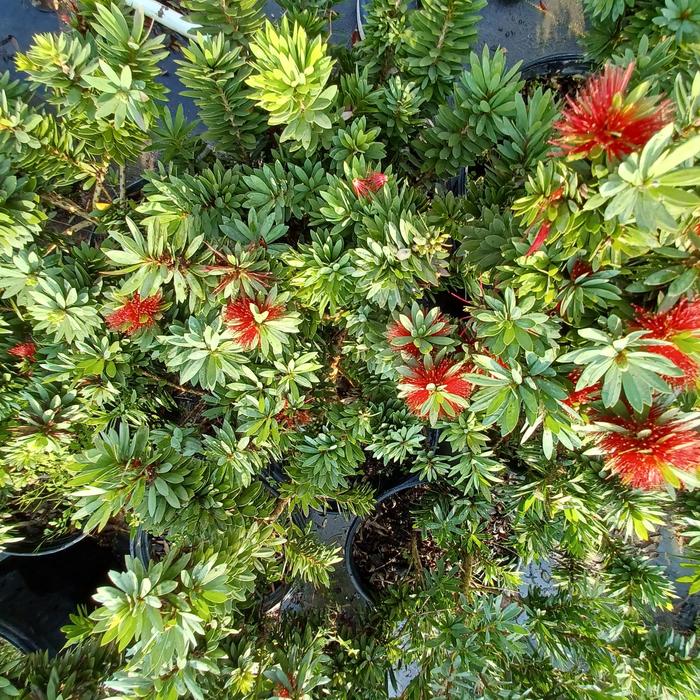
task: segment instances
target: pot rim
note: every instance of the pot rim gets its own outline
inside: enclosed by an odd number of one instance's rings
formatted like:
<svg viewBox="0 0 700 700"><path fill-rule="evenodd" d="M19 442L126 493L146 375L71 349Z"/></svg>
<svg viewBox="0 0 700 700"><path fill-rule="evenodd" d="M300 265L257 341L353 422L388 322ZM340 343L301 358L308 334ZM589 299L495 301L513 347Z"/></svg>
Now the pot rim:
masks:
<svg viewBox="0 0 700 700"><path fill-rule="evenodd" d="M40 648L31 638L22 633L20 629L13 626L4 621L0 622L0 638L17 649L24 654L28 654L39 650Z"/></svg>
<svg viewBox="0 0 700 700"><path fill-rule="evenodd" d="M10 557L34 557L50 555L64 551L81 541L87 537L87 532L79 531L71 535L65 535L57 539L55 544L44 547L40 547L38 550L29 552L14 551L6 548L0 554Z"/></svg>
<svg viewBox="0 0 700 700"><path fill-rule="evenodd" d="M524 64L520 70L521 76L524 80L532 79L539 76L556 73L573 74L580 72L590 73L594 67L594 63L586 58L584 54L580 53L571 53L564 52L546 55L532 60Z"/></svg>

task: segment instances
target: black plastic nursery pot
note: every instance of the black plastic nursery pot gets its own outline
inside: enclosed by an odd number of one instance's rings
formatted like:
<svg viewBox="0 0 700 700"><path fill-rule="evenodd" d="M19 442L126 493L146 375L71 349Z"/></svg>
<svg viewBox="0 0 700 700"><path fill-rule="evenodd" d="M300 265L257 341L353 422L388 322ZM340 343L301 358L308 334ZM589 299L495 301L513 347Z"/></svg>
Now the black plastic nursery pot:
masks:
<svg viewBox="0 0 700 700"><path fill-rule="evenodd" d="M34 541L23 539L17 542L5 545L3 553L10 557L38 557L56 554L64 551L86 538L86 533L78 531L73 533L68 533L48 540Z"/></svg>
<svg viewBox="0 0 700 700"><path fill-rule="evenodd" d="M60 628L69 622L69 617L79 606L92 607L92 597L98 587L108 583L108 571L123 568L123 556L127 550L127 543L107 544L81 534L79 540L52 552L43 551L41 556L7 556L0 560L0 636L24 652L47 650L52 654L57 653L66 642Z"/></svg>
<svg viewBox="0 0 700 700"><path fill-rule="evenodd" d="M370 518L356 517L350 525L345 542L344 553L345 564L350 580L361 599L367 604L372 605L377 602L380 597L380 592L371 583L361 571L356 558L356 547L363 534L362 529ZM382 504L393 499L398 495L408 491L416 489L427 490L428 485L417 476L411 478L381 494L377 499L376 508L379 509Z"/></svg>

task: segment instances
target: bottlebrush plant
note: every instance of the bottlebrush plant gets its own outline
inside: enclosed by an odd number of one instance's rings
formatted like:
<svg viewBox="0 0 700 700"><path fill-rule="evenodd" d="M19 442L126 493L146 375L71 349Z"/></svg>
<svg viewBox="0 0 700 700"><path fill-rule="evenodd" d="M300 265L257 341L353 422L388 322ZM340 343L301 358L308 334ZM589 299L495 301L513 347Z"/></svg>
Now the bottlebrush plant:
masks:
<svg viewBox="0 0 700 700"><path fill-rule="evenodd" d="M112 527L147 533L151 544L96 592L94 608L76 612L66 630L70 646L57 657L0 655L0 690L11 697L238 698L383 698L402 663L414 671L405 698L696 698L700 692L700 665L682 588L654 552L661 535L683 548L682 584L700 590L698 470L700 466L700 86L697 9L690 0L588 0L590 74L565 83L523 76L501 48L473 52L482 0L372 0L361 40L348 49L329 43L331 3L283 0L280 22L266 20L260 0L181 0L203 30L184 45L176 72L200 113L202 130L165 104L169 95L159 81L166 39L122 0L74 0L67 4L68 32L38 36L17 62L23 80L0 79L0 547L36 549L79 529L98 538ZM420 478L432 496L407 508L410 545L390 555L408 571L369 611L346 606L330 586L313 612L261 616L259 601L281 584L328 588L341 556L318 538L319 512L378 517L377 495L411 476Z"/></svg>

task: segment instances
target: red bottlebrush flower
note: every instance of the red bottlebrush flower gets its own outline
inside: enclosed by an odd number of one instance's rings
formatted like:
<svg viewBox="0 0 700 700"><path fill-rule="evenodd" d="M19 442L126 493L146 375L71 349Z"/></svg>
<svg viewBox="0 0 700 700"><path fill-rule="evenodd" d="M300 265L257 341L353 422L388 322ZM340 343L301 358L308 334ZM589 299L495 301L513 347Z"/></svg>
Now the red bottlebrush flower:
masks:
<svg viewBox="0 0 700 700"><path fill-rule="evenodd" d="M405 352L416 358L432 353L435 346L442 347L456 344L451 338L453 329L445 315L436 307L426 312L414 304L411 309L404 314L400 314L397 319L390 324L387 331L386 337L391 349L396 353Z"/></svg>
<svg viewBox="0 0 700 700"><path fill-rule="evenodd" d="M563 403L570 407L583 406L599 398L601 385L599 383L579 390L574 389L581 375L582 371L578 369L574 369L568 374L568 378L574 386Z"/></svg>
<svg viewBox="0 0 700 700"><path fill-rule="evenodd" d="M286 400L283 400L283 407L274 417L279 424L289 429L301 427L310 423L314 420L313 416L310 410L301 408L297 408L290 406Z"/></svg>
<svg viewBox="0 0 700 700"><path fill-rule="evenodd" d="M667 340L678 334L687 332L694 333L700 333L700 299L694 300L682 299L669 312L654 313L637 306L635 307L637 325L641 328L650 331L648 337Z"/></svg>
<svg viewBox="0 0 700 700"><path fill-rule="evenodd" d="M34 362L37 349L36 345L30 341L20 343L15 345L8 350L8 354L16 357L22 360L26 360L29 362Z"/></svg>
<svg viewBox="0 0 700 700"><path fill-rule="evenodd" d="M379 172L371 172L364 178L354 178L352 181L353 188L357 197L365 197L376 192L384 186L388 179L387 175Z"/></svg>
<svg viewBox="0 0 700 700"><path fill-rule="evenodd" d="M674 338L683 334L700 335L700 300L693 300L683 299L667 312L654 313L640 307L636 307L635 326L648 331L648 337L674 343ZM695 385L700 375L700 364L675 345L649 346L646 351L666 357L684 372L683 376L678 377L666 376L666 380L671 386L681 389L689 388Z"/></svg>
<svg viewBox="0 0 700 700"><path fill-rule="evenodd" d="M111 329L120 331L132 335L143 329L153 326L162 308L160 292L145 299L141 299L140 294L136 291L130 299L126 299L122 306L106 317L106 323Z"/></svg>
<svg viewBox="0 0 700 700"><path fill-rule="evenodd" d="M549 235L553 222L549 220L545 220L541 222L538 232L529 249L525 254L526 257L538 251L542 246ZM537 214L538 219L550 206L559 202L562 198L564 194L564 187L560 186L547 197L543 201L539 206Z"/></svg>
<svg viewBox="0 0 700 700"><path fill-rule="evenodd" d="M411 342L404 345L397 346L391 341L407 338L412 338L411 332L399 321L395 321L390 325L386 335L386 338L393 351L404 351L415 357L420 357L421 354L417 347Z"/></svg>
<svg viewBox="0 0 700 700"><path fill-rule="evenodd" d="M646 351L652 353L660 355L667 358L683 372L683 376L675 376L665 375L664 380L673 387L679 389L688 389L695 386L700 375L700 366L697 362L674 345L647 346Z"/></svg>
<svg viewBox="0 0 700 700"><path fill-rule="evenodd" d="M623 482L635 488L652 489L659 487L666 481L665 472L672 468L689 473L700 466L700 433L689 423L663 414L659 408L652 408L647 417L631 417L605 416L604 420L610 427L597 437L597 444L604 454L607 467L620 476Z"/></svg>
<svg viewBox="0 0 700 700"><path fill-rule="evenodd" d="M413 413L423 418L430 418L432 422L440 418L455 417L466 407L466 401L474 386L463 377L468 372L461 363L456 363L446 358L435 364L429 359L421 363L400 370L404 377L399 386L399 393Z"/></svg>
<svg viewBox="0 0 700 700"><path fill-rule="evenodd" d="M643 147L652 136L673 120L672 102L666 99L659 101L658 97L641 96L631 101L625 93L635 66L632 62L626 69L607 64L602 74L592 76L574 98L567 97L567 104L559 121L554 125L560 136L550 142L561 149L564 154L595 158L602 151L610 158L618 159Z"/></svg>
<svg viewBox="0 0 700 700"><path fill-rule="evenodd" d="M225 306L224 320L232 331L237 342L245 349L252 349L261 345L261 327L264 323L283 317L285 310L284 305L256 301L245 297L241 297Z"/></svg>
<svg viewBox="0 0 700 700"><path fill-rule="evenodd" d="M571 280L575 280L582 276L591 274L593 270L592 266L586 261L581 259L577 259L574 263L571 270L570 276Z"/></svg>

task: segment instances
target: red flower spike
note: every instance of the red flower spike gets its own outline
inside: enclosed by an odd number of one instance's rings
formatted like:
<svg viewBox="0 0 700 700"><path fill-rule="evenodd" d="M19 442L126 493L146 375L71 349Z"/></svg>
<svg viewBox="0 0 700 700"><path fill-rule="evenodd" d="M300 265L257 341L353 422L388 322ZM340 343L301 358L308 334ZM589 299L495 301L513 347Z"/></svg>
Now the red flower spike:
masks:
<svg viewBox="0 0 700 700"><path fill-rule="evenodd" d="M30 341L27 342L16 344L8 350L8 354L16 357L22 360L26 360L29 362L34 362L37 349L36 345Z"/></svg>
<svg viewBox="0 0 700 700"><path fill-rule="evenodd" d="M577 259L574 263L571 270L570 276L571 280L575 280L582 276L591 274L593 270L592 266L586 261L581 259Z"/></svg>
<svg viewBox="0 0 700 700"><path fill-rule="evenodd" d="M398 352L403 351L417 358L421 356L421 354L417 347L412 343L401 346L400 348L392 345L392 340L400 338L411 338L411 332L402 325L399 321L395 321L390 325L386 335L386 338L392 350Z"/></svg>
<svg viewBox="0 0 700 700"><path fill-rule="evenodd" d="M560 136L549 143L560 148L565 155L574 155L590 158L604 152L608 158L618 159L643 147L652 136L673 120L672 102L666 99L659 101L658 97L642 96L631 102L625 93L635 67L634 61L624 69L610 65L606 66L602 74L592 76L574 98L567 97L567 104L560 119L554 126Z"/></svg>
<svg viewBox="0 0 700 700"><path fill-rule="evenodd" d="M571 407L580 406L584 406L590 402L599 399L601 385L599 383L576 391L575 387L583 370L575 369L568 374L568 379L574 386L563 403Z"/></svg>
<svg viewBox="0 0 700 700"><path fill-rule="evenodd" d="M443 400L438 413L437 418L453 417L459 414L465 408L458 399L468 399L474 387L464 377L468 370L448 359L443 359L437 364L427 368L423 363L411 368L409 375L404 378L401 383L401 392L411 412L423 418L428 417L428 412L425 408L425 403L438 394ZM445 404L449 406L450 412L446 409Z"/></svg>
<svg viewBox="0 0 700 700"><path fill-rule="evenodd" d="M139 293L135 292L130 299L125 300L122 306L106 317L106 322L109 328L123 332L129 335L133 335L142 329L152 327L155 323L157 317L162 309L160 292L142 300Z"/></svg>
<svg viewBox="0 0 700 700"><path fill-rule="evenodd" d="M628 418L613 416L605 416L605 421L623 430L602 433L597 439L598 445L604 454L607 467L620 476L623 482L635 488L650 490L663 485L665 481L664 470L671 468L689 473L700 466L700 433L677 420L661 420L661 410L652 408L647 418L634 417Z"/></svg>
<svg viewBox="0 0 700 700"><path fill-rule="evenodd" d="M656 313L650 312L638 306L634 307L636 312L636 322L640 328L650 331L649 337L666 340L677 334L688 332L695 333L700 331L700 299L694 300L682 299L669 312Z"/></svg>
<svg viewBox="0 0 700 700"><path fill-rule="evenodd" d="M525 254L526 257L538 251L543 245L551 230L552 222L547 219L541 223L540 228L533 242L528 250ZM562 198L564 194L564 187L560 186L544 199L537 212L537 218L543 214L550 206L559 202Z"/></svg>
<svg viewBox="0 0 700 700"><path fill-rule="evenodd" d="M663 346L649 346L645 351L662 356L666 358L683 371L683 376L674 376L664 375L663 378L672 387L683 390L691 388L695 386L700 375L700 365L693 359L684 353L674 345L667 345Z"/></svg>
<svg viewBox="0 0 700 700"><path fill-rule="evenodd" d="M536 236L528 250L524 256L528 256L540 250L548 236L551 230L552 222L547 220L542 223Z"/></svg>
<svg viewBox="0 0 700 700"><path fill-rule="evenodd" d="M266 321L274 320L283 316L286 308L282 305L268 304L264 302L258 302L245 297L241 297L227 305L224 314L224 320L232 331L237 342L245 349L252 349L260 345L260 326Z"/></svg>
<svg viewBox="0 0 700 700"><path fill-rule="evenodd" d="M648 331L648 337L673 343L674 337L684 333L700 334L700 300L694 300L682 299L669 312L653 313L641 307L635 306L636 315L635 320L636 326ZM683 371L685 375L678 377L665 377L666 381L675 388L684 389L694 386L700 376L700 365L691 357L674 345L650 346L647 351L667 358Z"/></svg>
<svg viewBox="0 0 700 700"><path fill-rule="evenodd" d="M378 191L385 185L388 180L387 175L379 172L371 172L364 178L354 178L352 181L352 185L355 193L358 198L367 196Z"/></svg>

